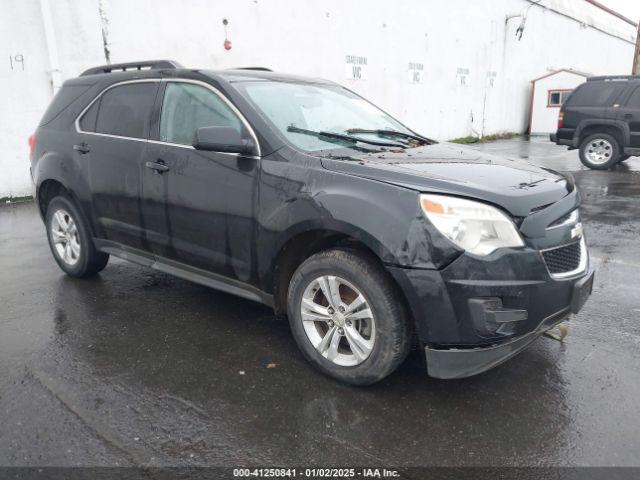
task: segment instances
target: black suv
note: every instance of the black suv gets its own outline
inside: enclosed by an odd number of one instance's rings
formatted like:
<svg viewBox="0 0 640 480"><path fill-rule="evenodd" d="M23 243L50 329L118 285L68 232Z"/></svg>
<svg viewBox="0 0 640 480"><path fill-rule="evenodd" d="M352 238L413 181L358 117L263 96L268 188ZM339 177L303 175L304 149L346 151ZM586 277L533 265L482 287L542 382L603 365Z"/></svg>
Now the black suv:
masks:
<svg viewBox="0 0 640 480"><path fill-rule="evenodd" d="M607 169L632 156L640 155L640 76L603 76L592 77L578 87L568 98L559 113L557 133L551 135L551 140L559 145L567 145L571 149L579 148L579 155L583 164L589 168L601 170Z"/></svg>
<svg viewBox="0 0 640 480"><path fill-rule="evenodd" d="M67 82L56 95L31 141L32 176L54 259L67 274L81 278L101 271L113 255L273 307L277 314L286 315L302 354L321 371L350 384L369 384L386 377L401 363L414 343L425 349L429 375L442 378L464 377L487 370L517 353L541 334L581 308L591 291L593 279L578 212L579 195L572 179L549 170L481 154L453 144L438 143L416 133L354 93L331 82L250 69L215 71L183 69L170 60L96 67Z"/></svg>

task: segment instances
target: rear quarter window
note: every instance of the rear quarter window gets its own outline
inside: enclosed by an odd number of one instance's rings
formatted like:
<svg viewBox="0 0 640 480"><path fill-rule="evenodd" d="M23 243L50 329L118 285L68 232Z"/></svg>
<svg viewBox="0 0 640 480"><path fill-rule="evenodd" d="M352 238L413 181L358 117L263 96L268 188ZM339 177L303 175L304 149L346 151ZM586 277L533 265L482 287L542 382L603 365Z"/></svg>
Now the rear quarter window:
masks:
<svg viewBox="0 0 640 480"><path fill-rule="evenodd" d="M570 96L565 105L572 106L608 107L613 105L615 101L626 86L626 84L611 82L586 82L579 86Z"/></svg>
<svg viewBox="0 0 640 480"><path fill-rule="evenodd" d="M55 118L92 86L90 85L63 85L53 98L45 112L39 124L41 126L51 122Z"/></svg>
<svg viewBox="0 0 640 480"><path fill-rule="evenodd" d="M79 122L81 130L85 132L95 132L96 123L98 110L100 103L100 98L98 98L83 115Z"/></svg>

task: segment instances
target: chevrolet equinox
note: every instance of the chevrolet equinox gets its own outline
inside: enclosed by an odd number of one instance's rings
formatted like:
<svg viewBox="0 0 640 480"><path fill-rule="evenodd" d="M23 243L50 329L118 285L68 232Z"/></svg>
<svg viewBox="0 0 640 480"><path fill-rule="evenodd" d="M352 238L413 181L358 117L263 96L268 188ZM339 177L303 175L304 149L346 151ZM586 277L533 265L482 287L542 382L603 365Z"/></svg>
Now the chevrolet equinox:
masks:
<svg viewBox="0 0 640 480"><path fill-rule="evenodd" d="M29 140L32 176L53 257L63 271L74 277L92 276L106 267L110 255L271 306L278 315L286 316L301 352L318 370L349 384L365 385L379 381L395 370L414 344L424 350L428 374L440 378L460 378L483 372L518 353L540 335L580 309L592 291L593 278L578 211L579 195L573 178L543 168L478 153L454 144L439 143L415 132L348 89L328 81L280 74L259 68L218 71L185 69L173 61L162 60L95 67L64 83Z"/></svg>

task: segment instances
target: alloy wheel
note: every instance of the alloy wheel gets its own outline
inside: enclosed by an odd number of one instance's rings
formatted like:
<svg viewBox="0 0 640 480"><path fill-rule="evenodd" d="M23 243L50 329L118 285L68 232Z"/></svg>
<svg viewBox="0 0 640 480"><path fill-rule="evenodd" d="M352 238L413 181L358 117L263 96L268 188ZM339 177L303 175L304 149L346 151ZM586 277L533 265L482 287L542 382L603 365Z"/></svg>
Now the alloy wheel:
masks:
<svg viewBox="0 0 640 480"><path fill-rule="evenodd" d="M57 209L51 218L50 227L51 237L58 257L67 265L72 266L76 264L80 258L81 248L79 237L79 233L75 222L73 218L68 212L63 209Z"/></svg>
<svg viewBox="0 0 640 480"><path fill-rule="evenodd" d="M608 140L601 138L597 138L588 143L586 150L586 156L589 161L594 164L599 165L608 162L611 158L613 152L613 148L611 144Z"/></svg>
<svg viewBox="0 0 640 480"><path fill-rule="evenodd" d="M324 275L313 280L306 288L303 294L301 304L301 316L305 333L312 344L321 355L336 365L345 366L353 366L358 365L365 361L371 353L375 340L375 320L369 303L364 296L354 285L342 278L331 275Z"/></svg>

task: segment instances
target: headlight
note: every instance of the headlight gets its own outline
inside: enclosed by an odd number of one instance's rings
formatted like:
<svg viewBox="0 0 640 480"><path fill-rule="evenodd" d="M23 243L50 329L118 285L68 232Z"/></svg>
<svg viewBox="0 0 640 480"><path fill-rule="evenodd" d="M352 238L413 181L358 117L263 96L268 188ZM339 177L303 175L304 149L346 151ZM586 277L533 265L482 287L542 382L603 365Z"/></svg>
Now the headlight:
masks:
<svg viewBox="0 0 640 480"><path fill-rule="evenodd" d="M525 245L516 227L509 217L496 208L484 203L444 195L422 194L420 198L421 207L426 216L437 229L450 240L463 249L471 253L484 256L501 247L519 247Z"/></svg>

